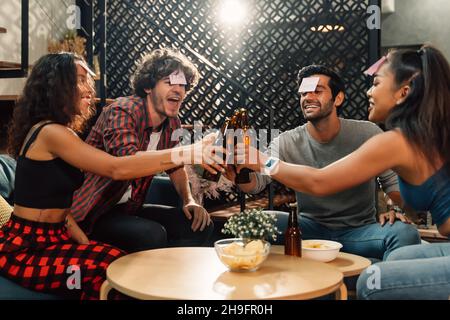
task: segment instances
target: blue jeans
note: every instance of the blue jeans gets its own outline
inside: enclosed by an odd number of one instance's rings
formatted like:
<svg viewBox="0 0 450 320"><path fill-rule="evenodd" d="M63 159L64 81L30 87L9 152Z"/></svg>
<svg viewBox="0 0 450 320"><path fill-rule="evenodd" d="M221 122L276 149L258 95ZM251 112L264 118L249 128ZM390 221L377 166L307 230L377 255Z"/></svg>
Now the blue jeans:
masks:
<svg viewBox="0 0 450 320"><path fill-rule="evenodd" d="M351 227L334 230L326 227L307 217L299 216L299 223L302 234L302 239L322 239L340 242L344 246L341 251L366 257L377 261L382 259L385 260L390 253L396 249L404 246L418 244L421 242L419 234L417 230L414 226L397 221L391 225L387 222L383 227L379 223L375 223L359 227ZM286 230L288 218L288 213L276 212L277 220L277 227L283 233L277 240L277 244L284 244L284 231Z"/></svg>
<svg viewBox="0 0 450 320"><path fill-rule="evenodd" d="M386 261L375 264L364 271L359 278L357 284L357 293L358 299L384 300L389 299L397 299L446 300L450 298L450 243L438 243L409 246L401 248L391 253Z"/></svg>

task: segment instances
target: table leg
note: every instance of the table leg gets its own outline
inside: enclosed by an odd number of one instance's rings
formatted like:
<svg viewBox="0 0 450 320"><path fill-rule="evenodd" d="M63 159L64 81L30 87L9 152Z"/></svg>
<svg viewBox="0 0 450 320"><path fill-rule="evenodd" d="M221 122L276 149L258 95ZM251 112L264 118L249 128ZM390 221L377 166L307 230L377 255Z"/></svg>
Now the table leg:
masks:
<svg viewBox="0 0 450 320"><path fill-rule="evenodd" d="M343 282L342 284L336 292L335 295L336 300L347 300L348 298L346 285Z"/></svg>
<svg viewBox="0 0 450 320"><path fill-rule="evenodd" d="M107 300L108 294L112 288L112 287L108 281L109 280L105 280L102 285L100 291L100 300Z"/></svg>

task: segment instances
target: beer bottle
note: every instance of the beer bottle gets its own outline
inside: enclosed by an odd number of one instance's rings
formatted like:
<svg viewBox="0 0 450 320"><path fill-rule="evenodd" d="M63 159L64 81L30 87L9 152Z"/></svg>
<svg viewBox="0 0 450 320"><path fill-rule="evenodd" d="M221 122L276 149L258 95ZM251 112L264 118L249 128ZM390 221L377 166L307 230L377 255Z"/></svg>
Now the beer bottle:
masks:
<svg viewBox="0 0 450 320"><path fill-rule="evenodd" d="M221 130L221 135L219 135L217 139L214 143L214 145L218 146L222 143L223 147L226 148L226 133L229 127L230 123L230 118L227 117L222 125ZM205 179L215 182L218 182L220 178L221 174L221 172L217 172L215 175L206 170L203 171L202 178ZM224 161L226 156L224 153Z"/></svg>
<svg viewBox="0 0 450 320"><path fill-rule="evenodd" d="M290 211L288 221L288 225L285 234L285 255L288 255L301 257L301 233L300 229L298 225L297 214L297 204L291 204L290 206L291 210Z"/></svg>
<svg viewBox="0 0 450 320"><path fill-rule="evenodd" d="M236 131L239 127L240 119L240 111L236 109L233 115L230 120L230 122L228 128L233 130L232 134L226 136L227 147L232 148L233 152L232 154L235 155L235 147L237 143L237 140ZM233 168L236 173L236 167L235 165L231 165ZM234 159L229 159L233 162L234 162ZM236 178L234 182L236 183Z"/></svg>
<svg viewBox="0 0 450 320"><path fill-rule="evenodd" d="M242 108L237 111L239 115L238 121L238 126L237 128L242 130L243 137L243 141L245 145L245 146L249 146L251 144L249 132L248 132L250 128L248 120L248 114L246 108ZM236 184L243 184L250 183L250 175L251 170L247 168L242 168L239 173L237 173L235 181Z"/></svg>
<svg viewBox="0 0 450 320"><path fill-rule="evenodd" d="M240 118L240 111L238 110L237 109L231 118L230 123L230 129L231 129L235 130L239 128ZM235 142L236 144L236 141Z"/></svg>

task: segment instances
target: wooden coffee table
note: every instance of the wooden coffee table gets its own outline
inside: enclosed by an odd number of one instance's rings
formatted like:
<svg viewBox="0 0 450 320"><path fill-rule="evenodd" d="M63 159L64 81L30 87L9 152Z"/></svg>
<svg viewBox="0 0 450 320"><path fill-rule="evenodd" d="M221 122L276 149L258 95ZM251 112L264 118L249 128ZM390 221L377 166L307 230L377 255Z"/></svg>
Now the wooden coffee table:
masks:
<svg viewBox="0 0 450 320"><path fill-rule="evenodd" d="M122 257L112 263L107 270L107 279L102 286L100 298L106 299L108 292L113 288L131 297L139 299L168 299L203 300L241 299L245 300L264 299L310 299L320 297L338 291L342 299L346 299L346 289L343 283L343 273L337 268L328 264L272 252L259 270L252 272L230 272L220 261L215 252L214 248L192 248L170 248L142 251Z"/></svg>
<svg viewBox="0 0 450 320"><path fill-rule="evenodd" d="M362 271L371 265L371 261L368 259L361 256L356 255L342 252L339 252L337 258L334 260L326 263L326 264L337 268L343 273L344 277L347 277L359 275ZM271 247L271 252L273 253L284 254L284 246L276 245Z"/></svg>
<svg viewBox="0 0 450 320"><path fill-rule="evenodd" d="M344 277L357 276L364 270L371 265L371 261L368 259L361 256L356 255L342 252L339 252L337 258L325 264L332 266L336 268L343 273ZM339 292L336 293L336 299L347 300L347 289L345 283ZM276 245L271 247L271 252L280 254L284 254L284 246Z"/></svg>

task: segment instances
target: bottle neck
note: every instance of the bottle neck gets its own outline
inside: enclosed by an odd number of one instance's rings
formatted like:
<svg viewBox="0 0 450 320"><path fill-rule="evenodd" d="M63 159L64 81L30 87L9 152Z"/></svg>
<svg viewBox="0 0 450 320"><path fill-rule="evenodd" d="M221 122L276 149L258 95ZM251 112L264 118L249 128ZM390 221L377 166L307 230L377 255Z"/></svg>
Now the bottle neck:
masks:
<svg viewBox="0 0 450 320"><path fill-rule="evenodd" d="M223 124L221 128L221 133L224 134L225 134L228 129L230 123L230 119L228 118L226 118L224 123Z"/></svg>
<svg viewBox="0 0 450 320"><path fill-rule="evenodd" d="M294 209L290 212L288 224L289 227L297 227L298 225L297 215L297 211L298 210Z"/></svg>

